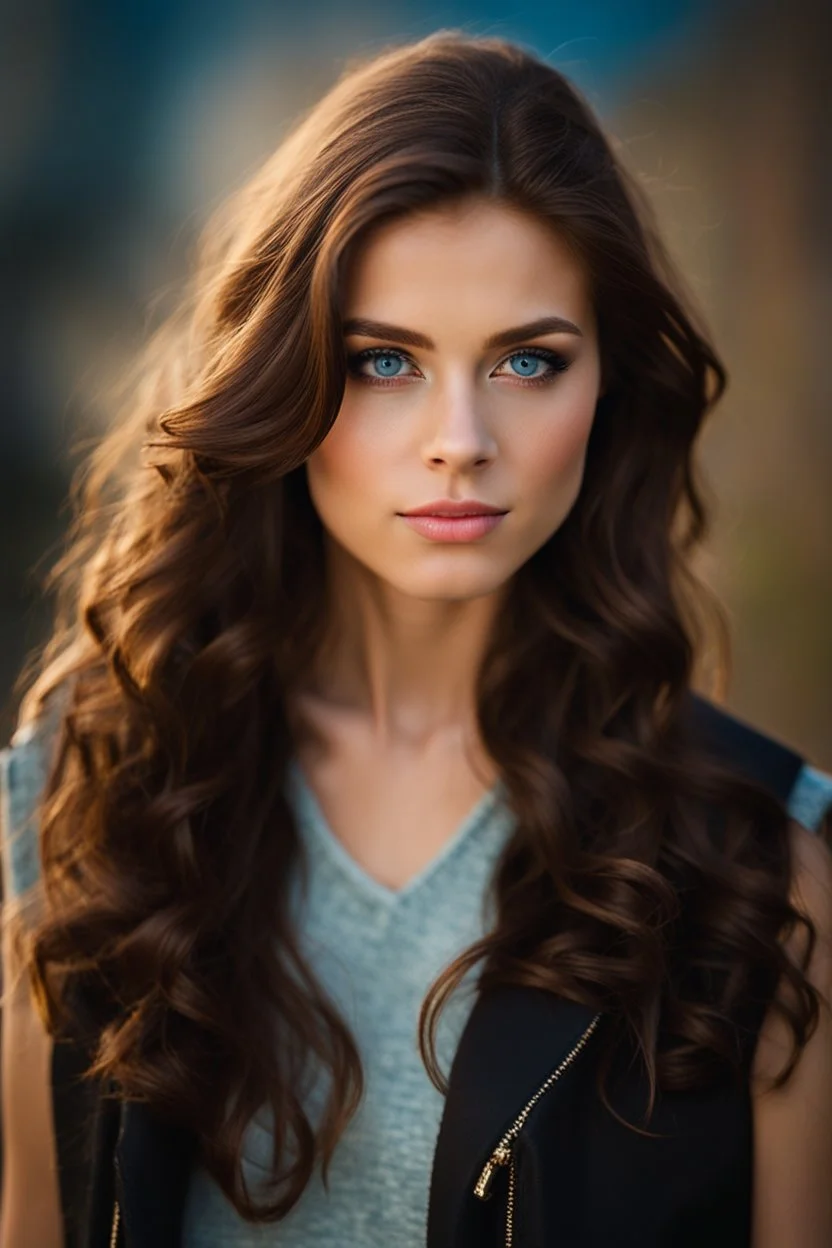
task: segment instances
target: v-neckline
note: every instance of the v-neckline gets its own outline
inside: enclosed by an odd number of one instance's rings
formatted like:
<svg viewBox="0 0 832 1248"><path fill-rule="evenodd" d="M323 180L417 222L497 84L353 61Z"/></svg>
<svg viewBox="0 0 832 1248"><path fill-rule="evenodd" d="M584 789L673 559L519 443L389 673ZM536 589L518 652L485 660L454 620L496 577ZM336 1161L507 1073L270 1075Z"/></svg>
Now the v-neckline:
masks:
<svg viewBox="0 0 832 1248"><path fill-rule="evenodd" d="M352 882L372 897L389 905L401 902L418 890L430 880L484 821L504 794L505 786L501 777L475 802L450 836L428 862L422 867L400 888L392 888L374 877L356 860L333 831L314 790L306 777L299 761L293 757L289 763L288 779L292 790L293 805L299 820L302 834L306 833L312 840Z"/></svg>

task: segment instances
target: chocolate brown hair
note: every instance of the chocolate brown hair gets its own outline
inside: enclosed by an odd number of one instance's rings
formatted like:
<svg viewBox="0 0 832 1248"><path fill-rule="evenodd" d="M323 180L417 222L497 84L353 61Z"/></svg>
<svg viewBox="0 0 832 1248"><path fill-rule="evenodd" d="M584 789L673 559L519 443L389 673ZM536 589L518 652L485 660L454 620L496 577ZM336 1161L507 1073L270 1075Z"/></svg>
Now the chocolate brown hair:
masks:
<svg viewBox="0 0 832 1248"><path fill-rule="evenodd" d="M354 1040L304 961L287 913L287 880L300 845L283 785L296 736L290 696L312 664L322 637L323 531L307 491L304 463L336 419L346 378L340 302L345 265L378 222L473 196L515 206L553 225L586 267L597 317L605 389L593 423L581 493L563 525L517 573L477 677L480 734L505 783L517 826L495 875L497 926L443 974L427 995L421 1018L422 1055L437 1086L445 1086L432 1049L437 1011L468 969L482 962L482 989L504 982L535 985L606 1011L612 1043L633 1041L655 1089L695 1089L746 1060L741 1019L761 984L787 986L776 997L795 1041L784 1081L817 1021L817 995L779 942L801 919L789 903L791 868L787 812L773 796L710 759L688 730L685 708L703 643L706 596L690 565L709 523L692 453L704 419L722 394L726 374L664 252L643 194L575 88L548 63L506 41L444 31L357 64L298 122L254 179L208 225L183 306L151 341L126 408L77 474L68 544L46 581L57 597L55 625L20 708L23 723L55 712L57 727L40 814L45 908L25 947L35 995L50 1030L80 1029L95 1042L90 1072L196 1132L207 1168L245 1218L278 1219L298 1200L318 1158L326 1164L362 1093L362 1068ZM250 1117L265 1104L274 1112L274 1186L259 1203L243 1182L240 1145ZM300 1091L310 1057L331 1073L331 1096L319 1127L307 1120Z"/></svg>

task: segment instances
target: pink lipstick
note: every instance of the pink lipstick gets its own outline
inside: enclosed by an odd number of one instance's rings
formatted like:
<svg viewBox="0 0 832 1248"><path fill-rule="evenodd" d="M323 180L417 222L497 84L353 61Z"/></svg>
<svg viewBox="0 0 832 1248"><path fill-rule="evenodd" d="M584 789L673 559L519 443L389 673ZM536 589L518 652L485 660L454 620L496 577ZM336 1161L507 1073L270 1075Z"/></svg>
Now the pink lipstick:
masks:
<svg viewBox="0 0 832 1248"><path fill-rule="evenodd" d="M406 513L400 513L407 524L429 540L444 542L468 542L482 537L498 526L506 511L477 500L458 500L442 499L413 509Z"/></svg>

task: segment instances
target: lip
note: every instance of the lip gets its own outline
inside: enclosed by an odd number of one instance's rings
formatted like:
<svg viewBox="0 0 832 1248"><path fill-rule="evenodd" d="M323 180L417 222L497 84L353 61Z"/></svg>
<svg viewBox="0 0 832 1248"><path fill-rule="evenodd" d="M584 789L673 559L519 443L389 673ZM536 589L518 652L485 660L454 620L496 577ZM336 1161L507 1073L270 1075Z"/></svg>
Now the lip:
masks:
<svg viewBox="0 0 832 1248"><path fill-rule="evenodd" d="M489 515L501 515L506 514L505 510L476 500L457 500L441 499L419 506L401 514L406 517L413 516L459 517Z"/></svg>
<svg viewBox="0 0 832 1248"><path fill-rule="evenodd" d="M446 543L463 542L471 542L487 535L500 524L506 513L502 512L487 511L474 514L452 516L431 514L405 514L401 517L407 525L429 540Z"/></svg>

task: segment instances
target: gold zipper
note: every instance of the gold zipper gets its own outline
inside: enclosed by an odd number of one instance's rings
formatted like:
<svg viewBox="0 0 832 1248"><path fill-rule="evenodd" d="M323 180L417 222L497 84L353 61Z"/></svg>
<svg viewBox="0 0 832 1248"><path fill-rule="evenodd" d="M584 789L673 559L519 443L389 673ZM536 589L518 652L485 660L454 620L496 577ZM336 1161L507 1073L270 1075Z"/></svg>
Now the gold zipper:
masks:
<svg viewBox="0 0 832 1248"><path fill-rule="evenodd" d="M114 1179L116 1190L116 1194L114 1202L109 1248L118 1248L119 1230L121 1219L121 1210L118 1195L119 1195L120 1169L118 1156L114 1154L113 1161Z"/></svg>
<svg viewBox="0 0 832 1248"><path fill-rule="evenodd" d="M498 1142L483 1169L474 1187L474 1195L483 1200L488 1198L492 1181L498 1167L509 1165L509 1180L505 1230L505 1248L511 1248L513 1239L516 1178L513 1150L513 1146L531 1111L540 1099L564 1073L576 1058L598 1026L602 1015L597 1013L574 1046L528 1101Z"/></svg>

